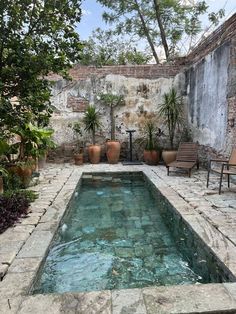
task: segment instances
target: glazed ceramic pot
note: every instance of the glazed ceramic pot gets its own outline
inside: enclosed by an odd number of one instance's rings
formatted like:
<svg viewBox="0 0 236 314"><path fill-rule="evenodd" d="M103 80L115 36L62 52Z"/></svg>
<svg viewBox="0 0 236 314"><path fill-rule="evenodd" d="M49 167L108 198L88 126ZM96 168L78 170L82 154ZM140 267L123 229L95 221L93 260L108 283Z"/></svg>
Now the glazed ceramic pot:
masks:
<svg viewBox="0 0 236 314"><path fill-rule="evenodd" d="M113 164L114 164L118 163L120 155L120 153L121 145L119 141L107 141L106 144L106 154L108 162L108 163Z"/></svg>

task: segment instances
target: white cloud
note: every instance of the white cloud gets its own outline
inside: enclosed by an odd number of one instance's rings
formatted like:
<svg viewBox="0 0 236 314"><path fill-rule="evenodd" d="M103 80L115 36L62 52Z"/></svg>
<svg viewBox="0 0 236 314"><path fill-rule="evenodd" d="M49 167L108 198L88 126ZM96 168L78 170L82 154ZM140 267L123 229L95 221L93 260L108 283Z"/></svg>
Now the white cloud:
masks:
<svg viewBox="0 0 236 314"><path fill-rule="evenodd" d="M85 16L90 15L93 13L91 11L84 9L82 9L82 15Z"/></svg>

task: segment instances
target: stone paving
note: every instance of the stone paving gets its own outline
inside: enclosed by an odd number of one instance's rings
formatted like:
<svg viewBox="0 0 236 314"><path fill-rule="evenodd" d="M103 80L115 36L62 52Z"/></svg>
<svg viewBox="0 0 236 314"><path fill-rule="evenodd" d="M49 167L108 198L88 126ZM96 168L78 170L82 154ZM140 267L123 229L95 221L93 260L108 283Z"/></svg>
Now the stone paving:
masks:
<svg viewBox="0 0 236 314"><path fill-rule="evenodd" d="M83 314L102 313L127 313L151 314L163 313L236 313L236 283L232 283L179 286L151 287L140 289L119 290L82 293L72 293L29 296L29 292L38 269L47 251L54 234L59 224L71 196L83 172L136 171L143 171L151 181L176 209L194 232L196 232L221 262L222 266L227 266L231 275L230 279L234 281L236 277L236 235L234 231L236 224L236 185L228 189L225 182L222 195L218 195L218 182L215 176L212 177L210 188L206 190L206 170L195 171L190 179L180 173L173 173L168 177L164 166L129 166L101 164L81 166L50 164L41 172L39 184L32 188L39 193L39 198L32 204L28 217L20 220L15 226L10 228L0 235L0 275L2 279L0 283L0 313L79 313Z"/></svg>

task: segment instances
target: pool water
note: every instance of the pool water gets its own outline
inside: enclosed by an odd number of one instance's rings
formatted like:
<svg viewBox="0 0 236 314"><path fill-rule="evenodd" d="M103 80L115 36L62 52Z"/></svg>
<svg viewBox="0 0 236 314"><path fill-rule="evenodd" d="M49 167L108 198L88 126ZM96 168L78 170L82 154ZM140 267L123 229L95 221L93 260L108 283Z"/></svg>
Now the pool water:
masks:
<svg viewBox="0 0 236 314"><path fill-rule="evenodd" d="M82 183L77 189L50 249L49 253L41 270L34 288L34 293L46 293L76 291L86 291L110 289L137 288L154 285L158 286L162 285L191 284L204 281L200 275L192 270L187 261L177 248L176 243L178 239L172 238L172 233L167 227L159 209L158 199L154 198L150 189L140 172L135 174L84 176Z"/></svg>

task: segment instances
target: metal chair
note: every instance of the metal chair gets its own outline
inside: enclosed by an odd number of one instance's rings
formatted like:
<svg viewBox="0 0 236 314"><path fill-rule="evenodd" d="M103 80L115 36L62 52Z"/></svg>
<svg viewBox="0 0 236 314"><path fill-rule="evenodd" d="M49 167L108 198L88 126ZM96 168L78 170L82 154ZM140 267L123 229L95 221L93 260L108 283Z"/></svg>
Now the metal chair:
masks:
<svg viewBox="0 0 236 314"><path fill-rule="evenodd" d="M229 188L230 186L230 175L236 175L236 148L233 148L229 159L210 159L209 162L208 166L207 183L207 188L209 185L210 172L212 171L217 173L220 174L219 190L219 194L221 194L222 182L223 176L224 174L227 175L228 185ZM219 168L212 168L212 162L221 163L221 167Z"/></svg>

